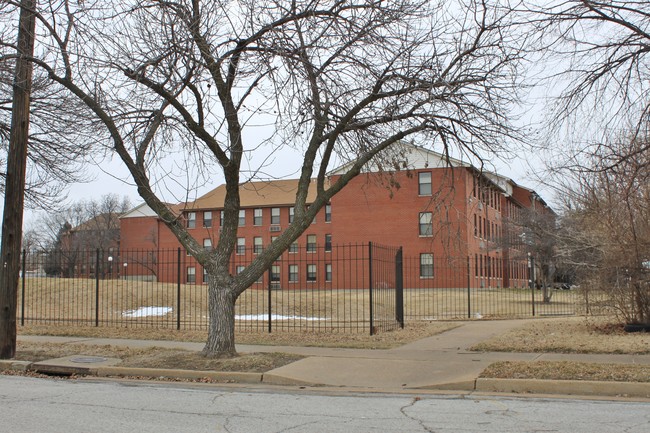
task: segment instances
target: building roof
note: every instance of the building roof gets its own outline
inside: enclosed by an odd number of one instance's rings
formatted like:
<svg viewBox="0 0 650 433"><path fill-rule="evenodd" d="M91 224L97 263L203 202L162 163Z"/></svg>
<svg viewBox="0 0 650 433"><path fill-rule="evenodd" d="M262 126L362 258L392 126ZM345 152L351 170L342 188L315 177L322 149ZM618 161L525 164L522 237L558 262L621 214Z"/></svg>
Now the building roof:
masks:
<svg viewBox="0 0 650 433"><path fill-rule="evenodd" d="M295 203L299 180L295 179L285 179L283 180L259 181L243 183L240 187L240 206L245 207L280 205L290 205ZM216 209L223 208L226 194L226 185L221 185L200 197L192 203L188 203L185 209ZM309 189L307 199L308 204L312 202L316 196L316 180L312 179Z"/></svg>
<svg viewBox="0 0 650 433"><path fill-rule="evenodd" d="M143 202L134 208L121 215L120 219L130 218L149 217L159 217L147 204ZM166 203L167 207L176 215L180 215L185 207L185 203L173 204Z"/></svg>
<svg viewBox="0 0 650 433"><path fill-rule="evenodd" d="M400 163L400 170L414 170L453 167L471 170L513 199L513 188L522 188L529 191L546 206L548 206L534 191L517 184L511 179L503 175L481 170L475 167L470 163L446 156L423 147L408 143L402 143L389 151L392 153L386 158ZM299 180L295 179L270 180L246 182L240 186L240 207L250 207L290 206L295 203ZM180 214L183 210L216 209L223 209L226 192L226 185L222 184L192 202L175 205L167 204L174 214ZM121 218L156 216L155 212L144 203L124 214ZM348 170L353 162L348 162L329 172L328 176L335 176L343 174ZM310 185L306 202L311 204L316 196L316 179L312 179ZM366 172L378 171L378 167L371 162L368 166Z"/></svg>

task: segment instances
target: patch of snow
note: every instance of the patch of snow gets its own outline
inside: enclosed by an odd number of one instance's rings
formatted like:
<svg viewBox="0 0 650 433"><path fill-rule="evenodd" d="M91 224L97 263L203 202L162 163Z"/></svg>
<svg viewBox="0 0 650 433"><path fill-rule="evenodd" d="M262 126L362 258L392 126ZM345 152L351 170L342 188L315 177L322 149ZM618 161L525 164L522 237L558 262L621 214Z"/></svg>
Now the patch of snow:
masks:
<svg viewBox="0 0 650 433"><path fill-rule="evenodd" d="M136 310L130 310L122 312L122 317L133 318L142 317L159 316L163 316L173 311L173 307L158 307L150 306L148 307L141 307Z"/></svg>
<svg viewBox="0 0 650 433"><path fill-rule="evenodd" d="M330 320L326 318L312 317L290 316L277 315L273 313L271 316L271 321L288 320L294 320L317 321L323 321ZM250 321L261 320L268 320L268 314L260 314L258 315L236 315L235 318L237 320L246 320Z"/></svg>

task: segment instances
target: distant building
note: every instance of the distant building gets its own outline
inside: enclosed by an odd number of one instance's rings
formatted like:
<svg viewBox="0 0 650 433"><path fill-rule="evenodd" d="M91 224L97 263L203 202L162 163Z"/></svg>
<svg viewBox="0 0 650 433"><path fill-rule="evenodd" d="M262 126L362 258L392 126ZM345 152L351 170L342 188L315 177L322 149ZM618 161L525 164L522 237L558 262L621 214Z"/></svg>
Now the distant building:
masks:
<svg viewBox="0 0 650 433"><path fill-rule="evenodd" d="M542 212L552 212L538 194L499 174L482 172L470 165L415 146L405 146L399 170L388 172L371 169L355 178L320 211L312 224L289 250L273 272L280 287L299 288L312 283L329 284L340 270L338 260L328 260L334 245L374 242L403 248L404 255L418 263L405 277L405 287L423 287L423 282L431 287L466 287L468 283L473 287L523 287L527 285L526 247L518 222L522 210L536 209ZM291 223L298 180L276 180L245 183L240 187L241 201L240 220L236 252L233 258L233 273L246 262L244 256L264 248ZM181 245L153 212L144 204L121 217L121 246L124 251L176 249ZM218 242L226 186L221 185L198 199L177 209L184 219L191 234L208 249ZM191 257L184 257L181 282L200 284L204 282L203 272ZM436 267L445 262L460 270L452 281L436 281ZM178 275L170 260L167 265L160 265L156 273L158 279L176 281ZM299 252L316 253L312 264L302 256L290 256ZM344 167L330 173L330 181L334 182L344 171ZM145 270L135 267L128 274L135 277Z"/></svg>

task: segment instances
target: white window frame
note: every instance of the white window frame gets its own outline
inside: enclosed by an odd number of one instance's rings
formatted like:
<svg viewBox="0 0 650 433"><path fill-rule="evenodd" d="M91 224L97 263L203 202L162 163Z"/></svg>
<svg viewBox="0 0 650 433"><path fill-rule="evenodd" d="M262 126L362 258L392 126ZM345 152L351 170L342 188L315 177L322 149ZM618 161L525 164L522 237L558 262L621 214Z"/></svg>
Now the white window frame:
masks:
<svg viewBox="0 0 650 433"><path fill-rule="evenodd" d="M298 283L299 281L299 265L295 264L290 264L288 268L288 282L291 283Z"/></svg>
<svg viewBox="0 0 650 433"><path fill-rule="evenodd" d="M259 254L263 252L264 245L263 244L263 238L259 236L255 236L253 239L253 253L255 254Z"/></svg>
<svg viewBox="0 0 650 433"><path fill-rule="evenodd" d="M246 250L246 245L245 238L243 237L238 237L237 240L236 251L236 255L244 255Z"/></svg>
<svg viewBox="0 0 650 433"><path fill-rule="evenodd" d="M306 279L307 283L313 283L317 281L317 265L315 264L307 264L306 270L307 268Z"/></svg>
<svg viewBox="0 0 650 433"><path fill-rule="evenodd" d="M186 225L188 229L192 229L196 228L196 212L187 212L187 218Z"/></svg>
<svg viewBox="0 0 650 433"><path fill-rule="evenodd" d="M432 196L432 172L418 172L418 196ZM423 179L423 177L428 177L428 182L426 181L427 179Z"/></svg>
<svg viewBox="0 0 650 433"><path fill-rule="evenodd" d="M204 211L203 214L203 227L206 228L211 228L212 226L212 211Z"/></svg>
<svg viewBox="0 0 650 433"><path fill-rule="evenodd" d="M433 216L432 212L419 212L419 236L424 237L431 237L433 234Z"/></svg>
<svg viewBox="0 0 650 433"><path fill-rule="evenodd" d="M263 209L261 208L255 208L254 210L253 221L253 225L255 226L259 226L263 225Z"/></svg>
<svg viewBox="0 0 650 433"><path fill-rule="evenodd" d="M186 284L196 284L196 267L192 266L188 266L186 270Z"/></svg>
<svg viewBox="0 0 650 433"><path fill-rule="evenodd" d="M420 269L419 273L421 278L433 278L435 270L434 265L434 253L420 253Z"/></svg>
<svg viewBox="0 0 650 433"><path fill-rule="evenodd" d="M278 207L275 207L271 208L271 219L270 223L273 225L279 225L281 222L281 217L280 208Z"/></svg>
<svg viewBox="0 0 650 433"><path fill-rule="evenodd" d="M317 236L314 234L308 234L306 238L307 241L306 248L307 253L315 253L317 250ZM314 242L309 242L312 241Z"/></svg>

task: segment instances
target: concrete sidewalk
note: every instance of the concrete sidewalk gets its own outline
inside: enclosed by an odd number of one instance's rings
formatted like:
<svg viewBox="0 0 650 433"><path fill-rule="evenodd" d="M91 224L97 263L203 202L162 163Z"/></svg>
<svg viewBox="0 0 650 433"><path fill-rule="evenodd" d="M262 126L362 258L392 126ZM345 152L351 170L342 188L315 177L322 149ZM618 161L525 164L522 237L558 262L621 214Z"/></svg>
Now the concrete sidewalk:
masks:
<svg viewBox="0 0 650 433"><path fill-rule="evenodd" d="M457 328L392 349L382 350L282 346L264 346L238 345L237 350L242 353L251 352L281 352L301 354L307 358L262 374L243 375L232 373L214 374L215 378L243 382L261 382L269 384L311 386L324 386L358 390L387 391L432 390L527 392L542 393L588 395L623 395L650 398L650 383L619 384L614 382L504 380L478 379L479 374L491 363L498 361L566 360L603 363L640 364L650 365L650 355L593 355L571 354L473 352L467 349L474 344L522 325L526 321L518 320L502 321L478 321L464 322ZM177 348L200 351L204 344L183 342L38 336L18 336L21 341L66 343L82 343L92 345L109 345L133 347L153 347ZM105 366L104 374L113 373L125 376L142 376L145 371L133 369L135 374L129 374L126 368L119 368L117 360ZM187 377L193 374L203 378L206 372L154 371L153 376L172 376ZM64 369L76 367L65 360L55 360L37 364L58 366Z"/></svg>

